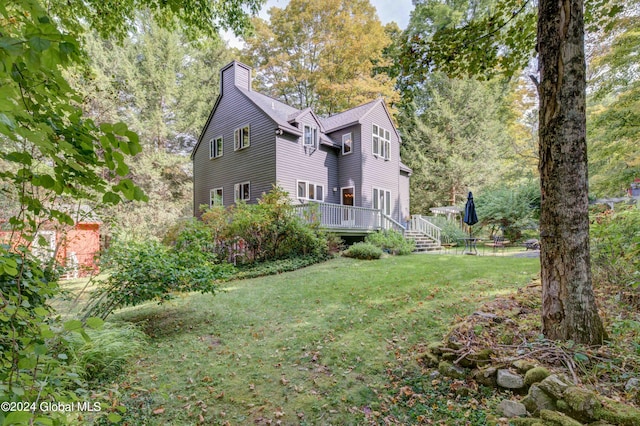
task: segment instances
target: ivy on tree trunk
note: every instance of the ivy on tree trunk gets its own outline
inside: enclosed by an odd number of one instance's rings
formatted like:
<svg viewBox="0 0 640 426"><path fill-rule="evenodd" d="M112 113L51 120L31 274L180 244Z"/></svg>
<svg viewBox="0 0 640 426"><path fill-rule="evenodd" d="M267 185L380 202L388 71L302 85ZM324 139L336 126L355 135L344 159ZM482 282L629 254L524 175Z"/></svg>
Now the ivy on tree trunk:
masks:
<svg viewBox="0 0 640 426"><path fill-rule="evenodd" d="M591 281L589 245L588 189L587 170L585 66L583 0L540 0L538 22L538 47L540 72L539 97L540 101L539 120L539 168L541 180L541 267L543 299L542 318L544 335L549 339L574 341L587 344L601 344L607 336L598 313Z"/></svg>

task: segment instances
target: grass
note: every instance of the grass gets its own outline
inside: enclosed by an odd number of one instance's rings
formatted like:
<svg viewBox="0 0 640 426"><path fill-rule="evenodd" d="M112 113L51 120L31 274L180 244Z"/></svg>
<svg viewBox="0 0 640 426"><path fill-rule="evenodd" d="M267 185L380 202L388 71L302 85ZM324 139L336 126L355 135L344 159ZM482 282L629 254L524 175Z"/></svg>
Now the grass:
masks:
<svg viewBox="0 0 640 426"><path fill-rule="evenodd" d="M271 424L360 424L380 409L379 395L388 391L390 372L397 367L398 360L409 358L415 344L440 339L456 317L470 313L481 302L494 296L510 292L530 281L539 271L538 259L500 257L450 256L392 256L374 262L341 258L286 274L227 283L225 292L214 296L194 294L185 296L163 305L150 304L120 311L112 320L136 323L150 336L149 343L113 386L119 391L113 396L128 407L125 419L134 424Z"/></svg>

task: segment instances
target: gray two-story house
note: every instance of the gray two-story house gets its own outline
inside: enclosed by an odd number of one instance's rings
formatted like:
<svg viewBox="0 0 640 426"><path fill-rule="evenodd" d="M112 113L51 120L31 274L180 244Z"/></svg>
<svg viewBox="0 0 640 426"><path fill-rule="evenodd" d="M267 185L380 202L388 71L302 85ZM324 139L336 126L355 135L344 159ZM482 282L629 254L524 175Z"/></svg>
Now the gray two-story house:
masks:
<svg viewBox="0 0 640 426"><path fill-rule="evenodd" d="M201 206L227 206L242 200L251 204L277 184L289 193L295 203L323 205L326 224L346 228L363 220L360 212L374 212L399 224L406 224L409 217L409 179L411 171L400 159L400 137L383 99L378 99L330 117L319 117L310 108L299 110L270 97L252 90L252 70L247 65L234 61L221 69L221 90L192 155L194 175L194 215L199 216ZM366 226L377 226L369 218Z"/></svg>

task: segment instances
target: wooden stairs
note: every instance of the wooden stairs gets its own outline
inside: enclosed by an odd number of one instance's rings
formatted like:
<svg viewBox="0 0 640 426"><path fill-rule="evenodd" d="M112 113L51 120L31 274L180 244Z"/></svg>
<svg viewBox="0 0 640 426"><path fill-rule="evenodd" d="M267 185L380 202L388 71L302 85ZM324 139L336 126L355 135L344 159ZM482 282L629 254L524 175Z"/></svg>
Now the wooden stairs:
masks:
<svg viewBox="0 0 640 426"><path fill-rule="evenodd" d="M414 252L422 252L440 250L441 248L440 243L429 237L425 234L419 231L411 230L407 230L404 234L405 238L415 241L416 245Z"/></svg>

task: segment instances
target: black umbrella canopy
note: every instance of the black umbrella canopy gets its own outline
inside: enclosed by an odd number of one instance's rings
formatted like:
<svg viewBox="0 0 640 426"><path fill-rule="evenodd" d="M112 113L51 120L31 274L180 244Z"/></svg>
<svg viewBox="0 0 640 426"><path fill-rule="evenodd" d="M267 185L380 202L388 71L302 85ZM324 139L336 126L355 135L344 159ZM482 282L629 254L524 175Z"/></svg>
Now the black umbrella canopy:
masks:
<svg viewBox="0 0 640 426"><path fill-rule="evenodd" d="M467 201L465 206L463 222L470 226L474 225L479 221L477 216L474 202L472 192L469 192Z"/></svg>

